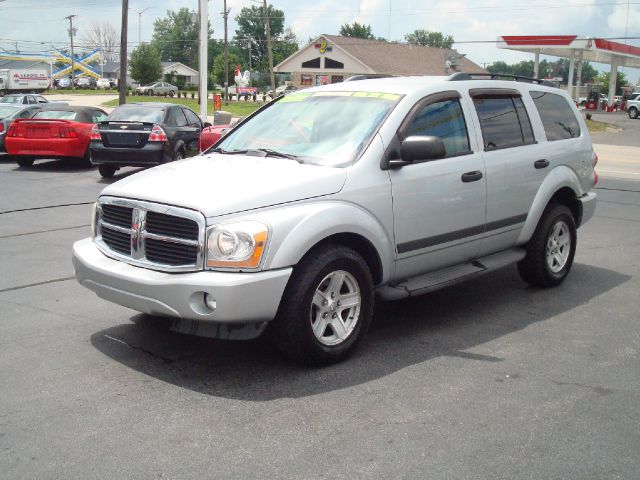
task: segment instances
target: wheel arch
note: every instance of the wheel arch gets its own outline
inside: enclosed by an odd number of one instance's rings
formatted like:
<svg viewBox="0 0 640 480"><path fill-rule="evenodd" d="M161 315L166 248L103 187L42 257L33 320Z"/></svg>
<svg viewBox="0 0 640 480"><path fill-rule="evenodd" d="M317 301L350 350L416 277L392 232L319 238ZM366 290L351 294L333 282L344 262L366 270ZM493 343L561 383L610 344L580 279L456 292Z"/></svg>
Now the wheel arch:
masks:
<svg viewBox="0 0 640 480"><path fill-rule="evenodd" d="M373 278L374 284L378 284L382 281L383 273L382 261L374 245L364 236L351 232L344 232L330 235L319 241L308 250L303 257L312 252L316 249L326 245L341 245L352 249L362 257L369 267Z"/></svg>
<svg viewBox="0 0 640 480"><path fill-rule="evenodd" d="M571 211L577 226L579 226L582 218L582 206L578 198L584 194L580 181L574 171L568 167L561 166L554 169L544 180L535 197L523 228L518 239L518 244L522 244L527 243L533 234L546 208L552 202L556 202L567 206Z"/></svg>
<svg viewBox="0 0 640 480"><path fill-rule="evenodd" d="M389 279L394 262L395 249L392 238L377 218L369 212L351 204L340 202L319 202L314 205L307 204L281 210L278 216L267 215L263 218L273 226L273 236L265 265L266 269L284 268L298 264L302 258L320 245L337 244L351 248L361 255L370 267L375 284L383 283Z"/></svg>

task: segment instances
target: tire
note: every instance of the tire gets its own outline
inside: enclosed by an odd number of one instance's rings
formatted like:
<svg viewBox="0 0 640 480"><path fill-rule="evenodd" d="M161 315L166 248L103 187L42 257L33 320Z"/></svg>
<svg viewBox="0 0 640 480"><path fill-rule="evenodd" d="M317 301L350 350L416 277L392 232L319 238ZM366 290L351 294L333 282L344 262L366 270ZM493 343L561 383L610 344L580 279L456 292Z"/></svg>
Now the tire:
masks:
<svg viewBox="0 0 640 480"><path fill-rule="evenodd" d="M363 258L352 249L336 245L325 245L312 250L295 267L281 300L277 315L270 326L271 341L282 354L295 362L312 366L329 365L340 361L352 354L360 340L367 331L373 315L374 295L372 276ZM339 304L348 300L354 303L348 307Z"/></svg>
<svg viewBox="0 0 640 480"><path fill-rule="evenodd" d="M114 176L115 172L118 169L115 166L106 164L102 164L98 167L100 175L104 178L111 178Z"/></svg>
<svg viewBox="0 0 640 480"><path fill-rule="evenodd" d="M180 160L185 158L184 154L182 150L183 149L178 149L174 154L172 161L175 161Z"/></svg>
<svg viewBox="0 0 640 480"><path fill-rule="evenodd" d="M88 146L85 152L84 156L77 159L77 164L82 168L92 168L93 166L92 161L91 163L90 150Z"/></svg>
<svg viewBox="0 0 640 480"><path fill-rule="evenodd" d="M518 263L518 268L521 278L526 282L532 285L546 288L560 285L568 275L572 266L576 248L577 240L575 221L569 208L564 205L551 203L545 210L527 247L526 257Z"/></svg>
<svg viewBox="0 0 640 480"><path fill-rule="evenodd" d="M635 107L630 107L628 111L629 118L634 119L638 118L638 109Z"/></svg>
<svg viewBox="0 0 640 480"><path fill-rule="evenodd" d="M154 94L153 90L149 90L148 93L149 96L153 96Z"/></svg>
<svg viewBox="0 0 640 480"><path fill-rule="evenodd" d="M168 96L172 98L175 96L175 92L172 90L171 90L168 92Z"/></svg>
<svg viewBox="0 0 640 480"><path fill-rule="evenodd" d="M23 168L31 167L34 163L34 159L30 157L23 157L17 156L19 157L15 157L18 165Z"/></svg>

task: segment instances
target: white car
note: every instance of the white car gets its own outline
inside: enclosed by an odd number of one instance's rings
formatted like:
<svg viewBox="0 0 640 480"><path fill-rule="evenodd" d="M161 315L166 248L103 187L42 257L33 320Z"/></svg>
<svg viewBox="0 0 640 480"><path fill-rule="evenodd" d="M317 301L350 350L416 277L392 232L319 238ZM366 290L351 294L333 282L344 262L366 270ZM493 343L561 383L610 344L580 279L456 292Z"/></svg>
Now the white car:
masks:
<svg viewBox="0 0 640 480"><path fill-rule="evenodd" d="M105 78L101 78L97 80L96 87L100 89L108 89L115 88L115 82L109 79Z"/></svg>

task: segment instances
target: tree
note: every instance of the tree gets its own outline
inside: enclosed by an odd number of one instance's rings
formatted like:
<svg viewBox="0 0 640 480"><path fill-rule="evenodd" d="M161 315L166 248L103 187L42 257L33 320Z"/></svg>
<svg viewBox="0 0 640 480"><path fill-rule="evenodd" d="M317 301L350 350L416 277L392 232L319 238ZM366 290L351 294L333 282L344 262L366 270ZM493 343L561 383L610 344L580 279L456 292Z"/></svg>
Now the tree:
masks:
<svg viewBox="0 0 640 480"><path fill-rule="evenodd" d="M224 85L225 60L224 53L220 53L215 57L212 72L213 77L215 84ZM234 84L235 66L242 63L240 57L234 52L229 51L228 84L232 87Z"/></svg>
<svg viewBox="0 0 640 480"><path fill-rule="evenodd" d="M92 23L89 31L84 33L81 40L85 46L91 50L100 50L103 60L107 62L112 62L116 61L117 55L117 47L119 43L119 34L111 23L104 21L106 22L94 22Z"/></svg>
<svg viewBox="0 0 640 480"><path fill-rule="evenodd" d="M610 81L610 72L603 72L595 78L595 81L603 84L602 93L608 96ZM627 86L628 82L624 73L619 71L617 72L616 89L613 95L622 95L622 87Z"/></svg>
<svg viewBox="0 0 640 480"><path fill-rule="evenodd" d="M371 25L361 24L357 22L353 22L351 25L347 24L342 25L339 32L340 36L358 38L375 40L376 37L373 35Z"/></svg>
<svg viewBox="0 0 640 480"><path fill-rule="evenodd" d="M142 85L156 81L161 78L162 72L161 58L157 49L152 45L143 42L140 46L131 53L129 62L130 66L131 78Z"/></svg>
<svg viewBox="0 0 640 480"><path fill-rule="evenodd" d="M266 71L269 69L265 28L265 16L263 7L252 6L242 8L239 14L235 17L238 27L234 36L234 42L247 52L241 58L248 58L248 52L250 48L252 70ZM284 25L285 19L284 11L274 8L270 3L267 7L272 44L274 66L282 60L298 49L297 39L290 29L285 31ZM248 69L248 63L241 66L243 70Z"/></svg>
<svg viewBox="0 0 640 480"><path fill-rule="evenodd" d="M519 76L530 77L534 77L534 60L517 62L510 65L502 61L495 62L485 68L491 73L515 75ZM553 62L542 60L539 66L539 78L546 78L561 77L565 85L568 81L569 65L569 59L561 58ZM598 72L591 66L589 62L584 62L582 73L582 84L589 83L597 76ZM574 82L577 82L577 68L574 73Z"/></svg>
<svg viewBox="0 0 640 480"><path fill-rule="evenodd" d="M451 49L455 39L449 35L445 36L440 32L430 31L422 29L417 29L412 33L405 35L405 39L409 44L446 49Z"/></svg>
<svg viewBox="0 0 640 480"><path fill-rule="evenodd" d="M191 20L191 14L188 8L182 8L176 12L169 10L166 18L159 18L154 21L154 32L152 38L152 43L159 53L162 61L169 61L180 62L193 68L198 70L199 22ZM209 37L213 32L209 28Z"/></svg>

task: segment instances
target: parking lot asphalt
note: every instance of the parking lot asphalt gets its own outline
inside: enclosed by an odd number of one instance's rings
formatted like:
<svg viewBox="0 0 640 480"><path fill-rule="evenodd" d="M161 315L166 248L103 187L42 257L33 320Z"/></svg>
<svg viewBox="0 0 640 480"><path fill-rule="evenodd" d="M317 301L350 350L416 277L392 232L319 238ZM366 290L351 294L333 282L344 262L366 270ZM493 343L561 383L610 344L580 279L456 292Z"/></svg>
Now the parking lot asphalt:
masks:
<svg viewBox="0 0 640 480"><path fill-rule="evenodd" d="M342 364L322 369L305 369L286 362L264 341L226 342L169 333L165 322L101 300L75 282L70 257L72 243L89 235L90 205L107 182L94 170L79 170L61 162L42 162L27 170L0 159L0 479L225 478L637 479L640 465L640 183L637 174L603 175L597 190L599 197L595 218L580 229L576 262L568 280L557 289L541 290L524 285L513 267L458 286L406 301L377 304L373 325L355 356ZM127 169L115 180L136 170Z"/></svg>

